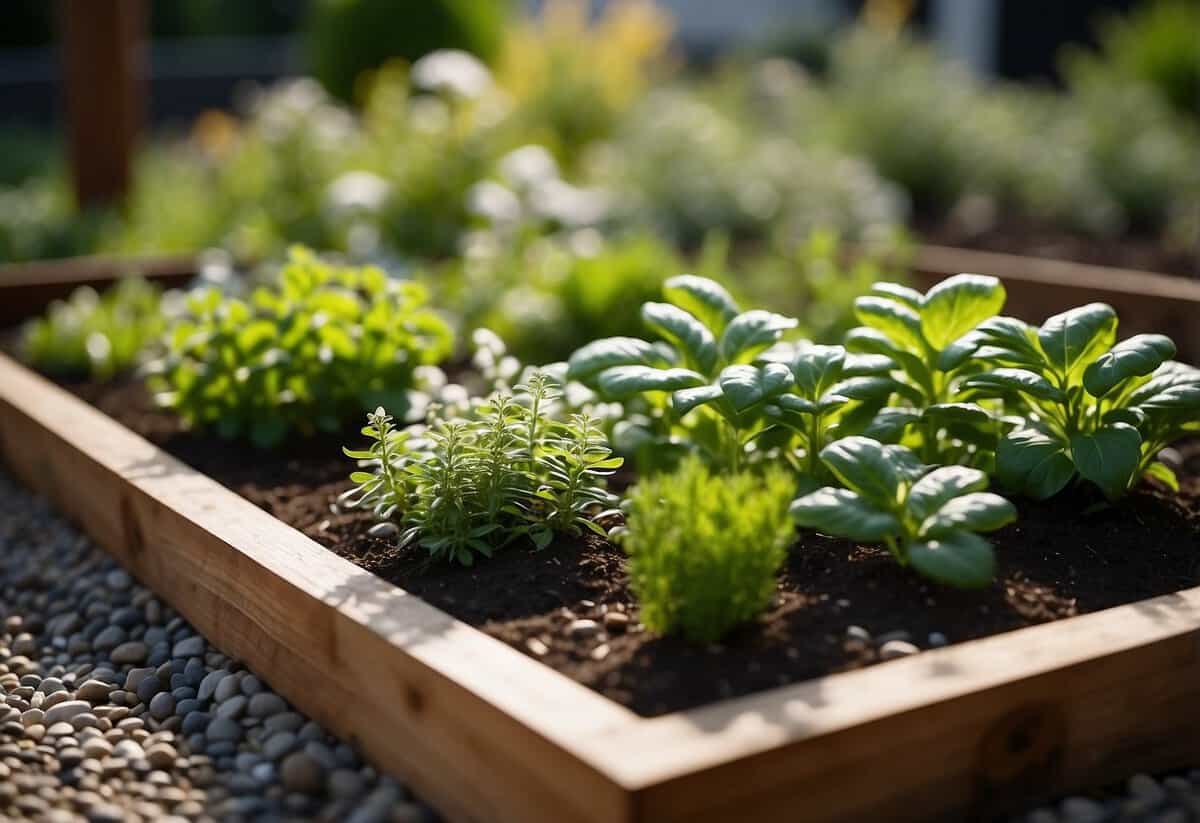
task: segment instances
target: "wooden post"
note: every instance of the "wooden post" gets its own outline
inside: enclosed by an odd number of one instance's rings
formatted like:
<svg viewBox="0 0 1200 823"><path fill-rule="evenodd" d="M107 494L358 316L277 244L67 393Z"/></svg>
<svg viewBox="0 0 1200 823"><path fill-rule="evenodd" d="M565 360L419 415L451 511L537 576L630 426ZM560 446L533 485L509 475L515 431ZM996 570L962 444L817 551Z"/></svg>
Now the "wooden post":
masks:
<svg viewBox="0 0 1200 823"><path fill-rule="evenodd" d="M145 54L142 43L146 17L144 0L59 0L60 55L65 91L69 154L76 200L81 207L109 204L120 200L129 189L133 152L143 121L146 92Z"/></svg>

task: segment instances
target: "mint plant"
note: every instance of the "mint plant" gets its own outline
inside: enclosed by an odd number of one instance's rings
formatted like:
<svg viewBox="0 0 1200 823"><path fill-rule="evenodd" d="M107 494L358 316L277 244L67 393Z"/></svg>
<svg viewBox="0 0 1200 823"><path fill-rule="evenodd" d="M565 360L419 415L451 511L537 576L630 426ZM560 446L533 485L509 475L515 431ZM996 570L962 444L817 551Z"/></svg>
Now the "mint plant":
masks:
<svg viewBox="0 0 1200 823"><path fill-rule="evenodd" d="M245 436L261 447L277 445L293 430L306 435L318 430L334 432L363 411L383 404L404 416L419 367L438 363L451 353L453 338L449 326L427 306L426 290L419 284L391 279L378 267L344 267L320 260L308 250L295 248L274 284L258 288L247 300L226 296L212 287L192 293L186 300L186 313L168 330L166 355L151 367L149 382L159 404L176 411L190 427L212 428L223 437Z"/></svg>
<svg viewBox="0 0 1200 823"><path fill-rule="evenodd" d="M662 287L668 303L652 302L642 305L642 321L663 341L654 343L626 336L597 340L576 351L569 360L567 379L580 381L609 401L642 397L666 429L696 409L703 409L703 416L689 426L690 439L714 461L737 468L750 442L762 429L764 406L793 382L788 366L774 362L757 363L755 358L797 325L797 320L764 310L742 311L728 292L717 282L690 274L667 279Z"/></svg>
<svg viewBox="0 0 1200 823"><path fill-rule="evenodd" d="M625 526L613 533L629 556L630 582L641 605L640 619L652 632L679 633L695 643L717 642L737 626L758 617L768 606L776 587L776 577L794 532L786 512L795 488L790 474L777 466L760 473L712 474L695 455L685 460L675 472L647 477L630 491Z"/></svg>
<svg viewBox="0 0 1200 823"><path fill-rule="evenodd" d="M616 501L605 488L606 478L622 465L622 458L613 456L596 420L586 415L574 415L562 422L549 417L547 408L559 399L554 382L544 374L536 373L513 394L497 393L464 418L434 418L426 428L398 429L382 407L370 415L363 433L371 442L366 450L343 450L362 467L350 476L355 486L338 499L343 507L370 509L381 523L399 524L401 545L418 544L436 559L472 565L477 555L487 556L523 537L542 550L551 543L555 534L579 536L588 531L604 537L607 532L594 519Z"/></svg>
<svg viewBox="0 0 1200 823"><path fill-rule="evenodd" d="M1095 484L1110 500L1121 497L1145 474L1178 489L1173 470L1155 459L1164 447L1189 432L1200 431L1200 370L1171 360L1176 350L1172 340L1160 334L1141 334L1116 343L1118 317L1107 304L1093 303L1052 316L1039 328L1005 316L983 324L972 339L970 356L988 369L965 379L962 387L976 396L1003 398L1008 410L1024 414L1021 424L1005 434L998 445L996 472L1001 484L1039 500L1055 495L1077 477Z"/></svg>
<svg viewBox="0 0 1200 823"><path fill-rule="evenodd" d="M824 487L792 502L791 513L798 525L858 541L883 543L898 562L936 581L956 587L983 587L994 577L995 560L991 545L976 533L995 530L1015 520L1016 511L1012 504L998 495L984 491L988 485L987 475L978 469L959 466L930 467L922 464L915 453L900 445L884 445L868 437L856 436L837 441L821 451L821 460L845 488Z"/></svg>
<svg viewBox="0 0 1200 823"><path fill-rule="evenodd" d="M106 380L133 369L150 348L158 342L166 323L162 309L160 289L139 277L126 277L102 295L87 286L76 288L66 300L53 302L42 317L33 319L23 327L20 345L22 354L31 364L45 372L65 376L86 376L99 380Z"/></svg>
<svg viewBox="0 0 1200 823"><path fill-rule="evenodd" d="M1007 294L997 278L971 274L959 274L940 282L924 294L894 283L876 283L870 294L855 300L855 315L863 326L849 331L845 342L848 350L886 355L896 363L900 379L897 393L906 401L886 411L867 433L887 442L904 442L916 448L926 462L936 463L965 462L990 467L999 428L990 410L962 395L962 379L978 368L969 357L974 348L973 330L1002 310Z"/></svg>

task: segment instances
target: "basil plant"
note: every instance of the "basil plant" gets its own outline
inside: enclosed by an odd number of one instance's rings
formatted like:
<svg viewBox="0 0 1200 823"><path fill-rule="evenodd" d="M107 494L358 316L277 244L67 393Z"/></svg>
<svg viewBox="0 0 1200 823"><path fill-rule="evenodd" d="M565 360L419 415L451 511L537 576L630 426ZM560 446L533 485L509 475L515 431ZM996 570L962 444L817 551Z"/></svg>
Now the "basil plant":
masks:
<svg viewBox="0 0 1200 823"><path fill-rule="evenodd" d="M835 441L820 452L820 459L845 488L823 487L792 502L792 518L801 526L863 542L883 543L896 560L935 581L960 588L987 586L994 577L995 561L991 544L976 533L996 530L1016 519L1016 508L1001 496L987 492L988 476L978 469L959 466L932 467L922 464L916 454L903 446L882 444L868 437L856 436Z"/></svg>
<svg viewBox="0 0 1200 823"><path fill-rule="evenodd" d="M658 430L658 436L669 440L673 426L686 425L688 444L705 452L711 461L737 468L754 438L764 430L764 410L767 403L787 390L794 380L791 370L783 363L759 360L758 356L777 342L786 331L797 326L797 320L764 310L743 311L719 283L692 274L668 278L663 287L666 302L648 302L641 309L642 321L661 341L653 342L627 336L599 339L577 350L569 359L567 379L581 382L607 401L642 400Z"/></svg>
<svg viewBox="0 0 1200 823"><path fill-rule="evenodd" d="M882 411L866 433L884 442L901 443L915 449L929 463L964 463L990 469L1001 425L993 410L968 399L961 391L963 378L979 367L969 359L973 348L971 334L979 324L995 316L1003 307L1007 295L998 278L962 273L940 282L924 294L896 283L876 283L869 294L855 300L854 312L862 326L847 332L845 343L847 350L884 355L896 363L897 393L902 401Z"/></svg>
<svg viewBox="0 0 1200 823"><path fill-rule="evenodd" d="M1094 483L1110 500L1121 497L1143 476L1152 476L1175 490L1179 486L1172 470L1155 459L1165 446L1190 432L1200 431L1200 370L1171 360L1177 350L1170 339L1160 334L1140 334L1116 343L1118 317L1107 304L1093 303L1052 316L1039 328L1009 317L998 317L982 325L969 340L972 359L987 368L963 381L963 388L976 397L1003 398L1010 410L1023 412L1022 424L1002 436L997 449L996 474L1003 485L1034 498L1047 499L1078 478Z"/></svg>

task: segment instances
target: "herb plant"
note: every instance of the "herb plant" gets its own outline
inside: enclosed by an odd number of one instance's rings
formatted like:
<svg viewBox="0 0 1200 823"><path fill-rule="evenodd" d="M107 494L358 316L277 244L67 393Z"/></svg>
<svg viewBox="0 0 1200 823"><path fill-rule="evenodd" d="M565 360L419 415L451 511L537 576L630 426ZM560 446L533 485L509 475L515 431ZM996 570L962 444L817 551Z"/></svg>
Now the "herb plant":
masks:
<svg viewBox="0 0 1200 823"><path fill-rule="evenodd" d="M32 320L24 328L21 341L22 354L35 366L46 372L62 375L85 376L103 380L132 369L150 346L157 342L165 327L160 290L143 279L129 276L102 295L87 286L77 288L66 301L53 302L43 317Z"/></svg>
<svg viewBox="0 0 1200 823"><path fill-rule="evenodd" d="M974 337L971 357L986 364L988 369L965 379L963 387L978 396L1004 398L1009 410L1024 413L1023 423L1004 435L997 448L997 479L1010 488L1040 500L1052 496L1078 476L1096 485L1110 500L1122 496L1138 479L1147 474L1177 489L1178 485L1172 470L1155 459L1160 450L1189 431L1200 431L1200 370L1172 361L1176 349L1169 337L1143 333L1116 343L1118 319L1110 305L1093 303L1050 317L1039 329L1007 316L985 323Z"/></svg>
<svg viewBox="0 0 1200 823"><path fill-rule="evenodd" d="M713 474L694 456L684 461L676 472L647 477L631 491L627 505L627 522L618 539L630 558L629 571L633 589L641 604L641 620L651 631L680 634L695 642L715 643L735 627L755 618L767 608L776 587L776 576L794 531L786 511L795 486L789 473L775 466L762 473Z"/></svg>
<svg viewBox="0 0 1200 823"><path fill-rule="evenodd" d="M1007 294L997 278L963 273L938 283L925 294L894 283L876 283L870 294L855 300L855 313L862 326L847 333L846 347L853 351L881 354L893 359L898 369L897 393L906 401L887 410L867 433L887 442L901 441L916 448L924 460L931 463L974 462L988 468L995 445L999 426L985 407L969 401L962 391L962 377L979 368L970 359L975 339L969 335L982 322L994 317L1004 304Z"/></svg>
<svg viewBox="0 0 1200 823"><path fill-rule="evenodd" d="M824 446L836 439L860 432L869 425L899 386L888 373L895 365L890 358L879 355L850 354L841 346L816 345L803 341L792 347L780 346L777 353L786 359L795 383L765 407L766 414L783 428L794 433L796 444L789 443L784 452L791 459L799 449L805 457L799 467L811 481L826 474L818 456ZM774 350L764 356L772 357Z"/></svg>
<svg viewBox="0 0 1200 823"><path fill-rule="evenodd" d="M798 325L795 319L761 309L743 312L725 288L714 281L690 274L669 278L662 287L668 303L648 302L641 309L643 322L665 342L653 343L630 337L605 338L586 345L571 356L567 376L590 387L606 400L621 400L642 396L661 419L677 421L697 409L703 410L690 428L691 441L717 462L737 468L748 445L761 430L766 402L786 390L793 380L790 368L779 362L756 363L756 357L780 339L784 332Z"/></svg>
<svg viewBox="0 0 1200 823"><path fill-rule="evenodd" d="M821 452L821 460L846 488L825 487L793 501L790 513L799 525L859 541L884 543L897 561L936 581L958 587L985 587L994 576L994 557L991 545L975 532L995 530L1015 520L1017 510L1001 496L986 492L988 477L980 470L959 466L930 467L922 464L913 451L899 445L885 445L867 437L855 436L836 441Z"/></svg>
<svg viewBox="0 0 1200 823"><path fill-rule="evenodd" d="M418 284L393 280L377 267L343 267L320 260L307 250L294 248L275 285L260 287L246 300L225 296L216 289L203 289L188 296L185 315L169 330L166 355L152 369L150 384L160 404L176 410L190 426L212 427L224 437L247 436L259 446L275 446L290 432L335 431L363 410L386 404L402 416L407 410L417 368L442 361L452 350L452 334L446 323L426 305L426 291Z"/></svg>
<svg viewBox="0 0 1200 823"><path fill-rule="evenodd" d="M593 517L615 501L605 488L606 478L622 465L622 457L613 457L596 421L586 415L573 415L565 422L552 419L546 409L560 398L554 383L543 373L535 373L513 393L496 393L470 417L434 419L425 430L396 428L390 415L380 408L370 415L363 432L372 442L366 450L345 450L346 455L361 462L364 468L350 475L356 486L339 499L347 508L369 508L382 523L399 523L402 545L415 543L426 549L432 558L472 565L477 554L489 557L498 549L525 536L539 549L549 546L555 533L607 535Z"/></svg>

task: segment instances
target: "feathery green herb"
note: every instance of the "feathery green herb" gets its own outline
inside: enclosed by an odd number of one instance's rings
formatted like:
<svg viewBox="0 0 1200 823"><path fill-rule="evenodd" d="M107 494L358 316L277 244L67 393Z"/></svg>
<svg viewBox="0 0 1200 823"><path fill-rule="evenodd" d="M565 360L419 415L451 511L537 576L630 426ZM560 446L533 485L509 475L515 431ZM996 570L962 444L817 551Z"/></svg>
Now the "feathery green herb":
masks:
<svg viewBox="0 0 1200 823"><path fill-rule="evenodd" d="M640 602L642 623L655 632L680 633L694 642L715 642L742 623L752 620L766 609L776 588L776 577L794 530L786 511L795 486L791 474L775 466L762 473L713 474L694 456L685 460L676 472L646 478L630 492L626 526L618 532L621 545L630 556L629 571L633 589Z"/></svg>
<svg viewBox="0 0 1200 823"><path fill-rule="evenodd" d="M595 519L616 501L606 489L606 479L623 464L622 458L613 456L596 420L586 415L572 415L564 422L549 417L548 407L560 398L554 382L539 371L515 388L516 394L496 393L470 417L433 420L423 431L418 427L398 429L382 407L370 415L363 433L371 442L368 449L344 451L364 467L350 476L356 486L339 499L345 507L370 509L381 522L399 524L403 546L416 541L434 558L473 565L476 555L488 556L524 536L540 549L550 545L555 533L607 535Z"/></svg>

